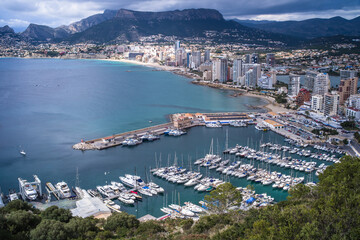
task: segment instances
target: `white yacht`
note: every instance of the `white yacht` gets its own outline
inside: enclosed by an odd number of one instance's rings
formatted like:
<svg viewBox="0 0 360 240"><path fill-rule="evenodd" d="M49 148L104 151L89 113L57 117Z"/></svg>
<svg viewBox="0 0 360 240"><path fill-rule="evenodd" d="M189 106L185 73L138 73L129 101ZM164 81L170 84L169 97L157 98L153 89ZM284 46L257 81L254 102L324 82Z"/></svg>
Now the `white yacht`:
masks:
<svg viewBox="0 0 360 240"><path fill-rule="evenodd" d="M56 189L58 189L64 198L68 198L71 197L71 193L69 188L66 182L62 181L63 182L59 182L55 185Z"/></svg>
<svg viewBox="0 0 360 240"><path fill-rule="evenodd" d="M134 188L136 185L136 180L125 177L119 177L119 178L123 184L129 187Z"/></svg>
<svg viewBox="0 0 360 240"><path fill-rule="evenodd" d="M37 199L38 195L38 194L32 185L28 183L27 182L24 186L24 193L27 199L30 199L28 200L33 201Z"/></svg>
<svg viewBox="0 0 360 240"><path fill-rule="evenodd" d="M134 204L135 201L133 200L129 194L124 193L120 193L119 198L118 196L118 200L126 204Z"/></svg>

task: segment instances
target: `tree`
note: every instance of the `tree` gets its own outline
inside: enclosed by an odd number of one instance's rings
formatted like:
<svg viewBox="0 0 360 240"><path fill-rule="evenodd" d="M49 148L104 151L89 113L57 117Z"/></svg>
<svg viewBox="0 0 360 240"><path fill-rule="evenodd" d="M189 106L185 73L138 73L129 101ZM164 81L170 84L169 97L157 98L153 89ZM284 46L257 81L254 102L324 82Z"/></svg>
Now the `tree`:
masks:
<svg viewBox="0 0 360 240"><path fill-rule="evenodd" d="M136 235L140 235L145 238L150 237L151 237L156 234L162 232L166 231L165 230L157 221L147 221L140 224L135 233Z"/></svg>
<svg viewBox="0 0 360 240"><path fill-rule="evenodd" d="M358 130L358 127L357 129L355 121L346 121L340 124L341 126L342 127L347 130Z"/></svg>
<svg viewBox="0 0 360 240"><path fill-rule="evenodd" d="M41 214L42 218L45 219L51 219L67 223L72 217L72 215L70 211L56 206L51 206L43 211Z"/></svg>
<svg viewBox="0 0 360 240"><path fill-rule="evenodd" d="M205 196L205 200L208 202L208 206L210 210L216 213L224 213L228 211L229 207L236 206L240 206L242 199L241 193L237 190L236 189L231 183L227 182L218 186L215 190L211 191L210 194Z"/></svg>
<svg viewBox="0 0 360 240"><path fill-rule="evenodd" d="M349 143L348 139L344 139L343 142L344 145L347 145Z"/></svg>
<svg viewBox="0 0 360 240"><path fill-rule="evenodd" d="M115 213L110 216L107 220L104 226L104 229L107 230L111 231L115 231L119 228L125 228L127 229L136 228L139 226L139 222L134 215L130 215L124 212L120 213Z"/></svg>
<svg viewBox="0 0 360 240"><path fill-rule="evenodd" d="M67 233L65 226L65 223L60 222L55 220L45 219L34 229L30 232L30 238L33 240L54 240L52 239L61 240L65 240L72 237Z"/></svg>
<svg viewBox="0 0 360 240"><path fill-rule="evenodd" d="M36 215L31 212L23 210L18 210L20 211L14 211L10 213L7 217L8 227L10 231L12 234L16 234L20 232L25 232L29 231L34 228L40 223L41 219L40 217Z"/></svg>
<svg viewBox="0 0 360 240"><path fill-rule="evenodd" d="M12 201L5 206L4 208L0 209L1 213L2 212L8 213L12 211L22 210L26 210L26 211L30 210L34 212L40 212L34 208L33 207L33 206L26 202L21 200L14 200L16 201Z"/></svg>
<svg viewBox="0 0 360 240"><path fill-rule="evenodd" d="M67 232L71 233L72 238L85 239L89 239L88 232L95 232L95 236L99 230L96 226L96 220L91 218L83 218L75 217L70 220L65 226L67 230Z"/></svg>

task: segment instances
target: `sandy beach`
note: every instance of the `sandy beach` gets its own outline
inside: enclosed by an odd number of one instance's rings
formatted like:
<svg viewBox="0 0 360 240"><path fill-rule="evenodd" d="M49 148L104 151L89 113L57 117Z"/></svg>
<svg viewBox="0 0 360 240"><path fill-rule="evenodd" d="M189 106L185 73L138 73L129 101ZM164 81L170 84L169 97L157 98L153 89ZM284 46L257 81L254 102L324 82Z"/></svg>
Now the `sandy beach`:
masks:
<svg viewBox="0 0 360 240"><path fill-rule="evenodd" d="M128 63L140 65L155 68L160 70L169 71L183 71L186 69L184 68L179 67L167 66L161 65L157 63L146 63L133 60L123 59L99 59L101 60L110 61L114 61Z"/></svg>

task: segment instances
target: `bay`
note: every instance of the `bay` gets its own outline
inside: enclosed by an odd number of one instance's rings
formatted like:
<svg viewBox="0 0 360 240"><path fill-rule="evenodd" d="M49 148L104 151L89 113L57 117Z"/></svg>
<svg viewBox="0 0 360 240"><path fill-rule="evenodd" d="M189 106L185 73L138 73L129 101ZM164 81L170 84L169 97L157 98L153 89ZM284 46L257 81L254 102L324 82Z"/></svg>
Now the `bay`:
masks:
<svg viewBox="0 0 360 240"><path fill-rule="evenodd" d="M154 152L173 153L177 150L178 154L188 151L193 153L195 149L188 149L184 147L197 145L199 139L187 138L188 145L175 145L169 149L168 141L163 139L153 144L144 144L134 149L116 148L103 151L77 152L70 147L82 139L91 139L148 126L155 124L167 122L167 114L181 112L250 111L247 105L265 105L265 101L257 98L247 97L231 97L229 91L214 89L191 84L189 79L163 71L155 71L151 68L119 62L87 60L35 59L1 58L0 63L0 186L6 194L10 188L18 189L18 177L31 180L33 174L37 174L44 183L49 181L55 183L62 180L68 182L70 186L74 186L76 167L80 173L81 187L94 188L108 180L118 180L118 176L132 172L136 166L140 171L154 163ZM209 143L208 136L199 136L207 146ZM28 153L24 158L18 153L22 148ZM204 150L203 145L199 145L198 149ZM106 176L104 172L111 172ZM161 144L155 149L156 144Z"/></svg>

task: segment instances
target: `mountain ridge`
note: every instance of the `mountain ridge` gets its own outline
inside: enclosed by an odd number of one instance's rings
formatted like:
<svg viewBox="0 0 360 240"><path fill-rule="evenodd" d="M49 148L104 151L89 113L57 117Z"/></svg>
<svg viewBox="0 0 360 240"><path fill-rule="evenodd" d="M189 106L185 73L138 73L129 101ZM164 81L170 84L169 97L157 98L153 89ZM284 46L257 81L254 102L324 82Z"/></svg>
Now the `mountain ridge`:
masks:
<svg viewBox="0 0 360 240"><path fill-rule="evenodd" d="M339 16L329 18L315 18L298 21L271 21L267 23L259 23L255 21L251 22L251 20L242 20L236 19L236 21L246 26L256 28L275 33L285 34L297 37L302 37L308 39L312 39L320 37L327 37L340 35L349 36L360 36L360 16L349 20Z"/></svg>

